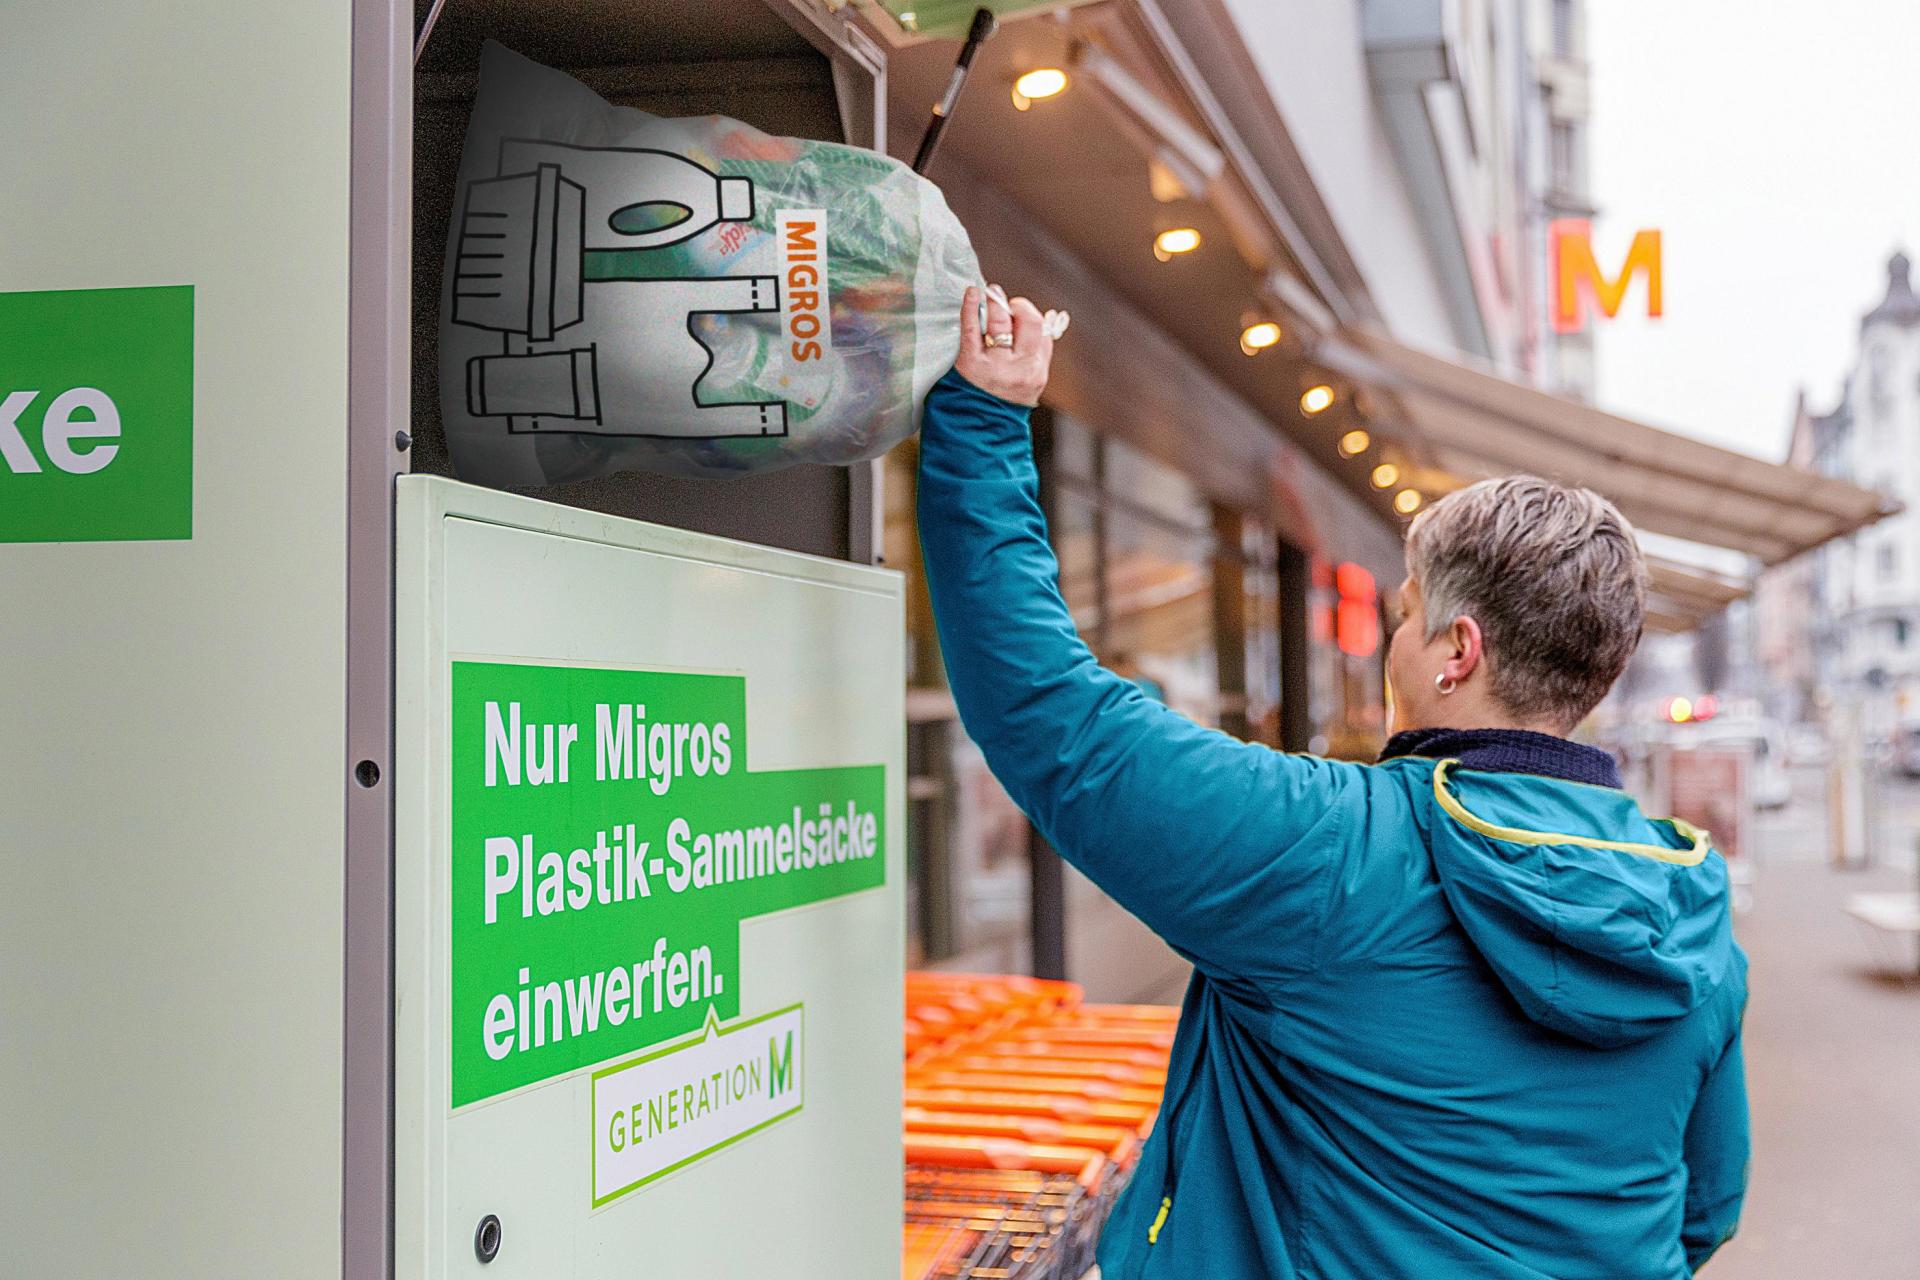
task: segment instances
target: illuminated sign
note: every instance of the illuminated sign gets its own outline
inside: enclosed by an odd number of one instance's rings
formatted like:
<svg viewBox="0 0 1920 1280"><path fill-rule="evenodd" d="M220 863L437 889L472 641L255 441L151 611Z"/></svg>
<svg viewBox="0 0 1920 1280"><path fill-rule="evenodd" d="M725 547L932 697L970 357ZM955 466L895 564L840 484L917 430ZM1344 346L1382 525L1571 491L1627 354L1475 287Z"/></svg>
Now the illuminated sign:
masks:
<svg viewBox="0 0 1920 1280"><path fill-rule="evenodd" d="M1377 587L1373 576L1362 566L1349 562L1339 564L1334 571L1334 583L1338 597L1335 615L1335 641L1341 652L1352 657L1369 657L1377 651L1380 640L1380 622Z"/></svg>
<svg viewBox="0 0 1920 1280"><path fill-rule="evenodd" d="M1555 219L1550 225L1549 233L1553 286L1553 327L1557 333L1576 333L1585 327L1587 301L1593 303L1608 319L1617 316L1633 276L1642 273L1646 280L1647 314L1655 319L1663 314L1661 232L1655 228L1636 231L1619 272L1610 277L1601 271L1593 252L1590 223L1585 219Z"/></svg>

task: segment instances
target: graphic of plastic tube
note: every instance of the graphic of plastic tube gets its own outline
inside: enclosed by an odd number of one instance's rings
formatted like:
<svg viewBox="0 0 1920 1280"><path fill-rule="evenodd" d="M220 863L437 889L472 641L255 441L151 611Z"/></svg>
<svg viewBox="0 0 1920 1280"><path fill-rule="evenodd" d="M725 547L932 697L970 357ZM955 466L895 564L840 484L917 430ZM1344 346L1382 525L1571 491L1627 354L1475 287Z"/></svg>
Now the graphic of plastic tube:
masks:
<svg viewBox="0 0 1920 1280"><path fill-rule="evenodd" d="M468 409L474 416L541 417L568 419L574 422L599 420L600 410L596 380L596 352L591 347L540 353L473 358L468 364Z"/></svg>

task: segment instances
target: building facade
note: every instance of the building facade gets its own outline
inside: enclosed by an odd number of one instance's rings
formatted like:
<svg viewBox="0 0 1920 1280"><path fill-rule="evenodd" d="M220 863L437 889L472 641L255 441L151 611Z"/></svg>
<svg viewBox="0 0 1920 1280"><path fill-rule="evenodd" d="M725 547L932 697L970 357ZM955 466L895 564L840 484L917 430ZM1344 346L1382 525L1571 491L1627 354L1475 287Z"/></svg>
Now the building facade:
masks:
<svg viewBox="0 0 1920 1280"><path fill-rule="evenodd" d="M1861 319L1857 354L1833 409L1821 414L1797 406L1789 461L1879 492L1904 509L1876 524L1763 574L1760 601L1761 662L1769 677L1769 698L1782 718L1809 718L1822 711L1841 709L1872 736L1883 736L1920 713L1920 296L1914 292L1908 256L1896 252L1888 262L1884 297Z"/></svg>
<svg viewBox="0 0 1920 1280"><path fill-rule="evenodd" d="M1556 219L1591 219L1598 212L1590 182L1589 140L1592 105L1586 33L1587 0L1524 0L1527 31L1526 117L1530 123L1525 169L1529 211L1527 262L1531 267L1530 345L1525 365L1533 384L1587 404L1593 400L1596 378L1593 330L1589 327L1566 333L1557 332L1552 321L1553 274L1550 229Z"/></svg>
<svg viewBox="0 0 1920 1280"><path fill-rule="evenodd" d="M1425 350L1466 355L1513 379L1586 402L1593 396L1593 345L1589 333L1557 334L1551 320L1550 226L1555 219L1592 217L1587 135L1590 110L1585 0L1363 1L1310 7L1259 0L1226 0L1361 270L1393 286L1376 290L1382 317L1395 336Z"/></svg>

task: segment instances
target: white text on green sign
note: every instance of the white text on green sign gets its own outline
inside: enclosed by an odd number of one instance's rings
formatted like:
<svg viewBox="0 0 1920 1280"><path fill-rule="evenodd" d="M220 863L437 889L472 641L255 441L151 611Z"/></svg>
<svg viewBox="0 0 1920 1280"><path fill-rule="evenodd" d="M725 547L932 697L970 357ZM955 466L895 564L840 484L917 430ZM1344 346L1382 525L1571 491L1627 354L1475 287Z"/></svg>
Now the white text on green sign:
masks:
<svg viewBox="0 0 1920 1280"><path fill-rule="evenodd" d="M722 1020L739 1016L739 924L744 919L876 887L884 883L884 769L873 766L755 772L746 768L745 681L739 677L460 660L452 671L452 1106L464 1105L699 1030L710 1006Z"/></svg>

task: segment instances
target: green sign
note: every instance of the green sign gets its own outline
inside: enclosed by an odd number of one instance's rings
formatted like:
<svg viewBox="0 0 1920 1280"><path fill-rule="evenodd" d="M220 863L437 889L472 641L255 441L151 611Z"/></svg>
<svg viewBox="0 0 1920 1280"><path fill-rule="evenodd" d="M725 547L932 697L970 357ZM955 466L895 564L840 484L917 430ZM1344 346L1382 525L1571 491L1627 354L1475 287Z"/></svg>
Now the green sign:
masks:
<svg viewBox="0 0 1920 1280"><path fill-rule="evenodd" d="M191 286L0 294L0 542L44 542L191 539L192 533L194 295Z"/></svg>
<svg viewBox="0 0 1920 1280"><path fill-rule="evenodd" d="M451 1104L464 1105L701 1030L711 1015L723 1023L741 1015L739 925L744 919L882 886L885 874L885 779L882 765L756 772L748 770L744 677L456 660L451 672Z"/></svg>

